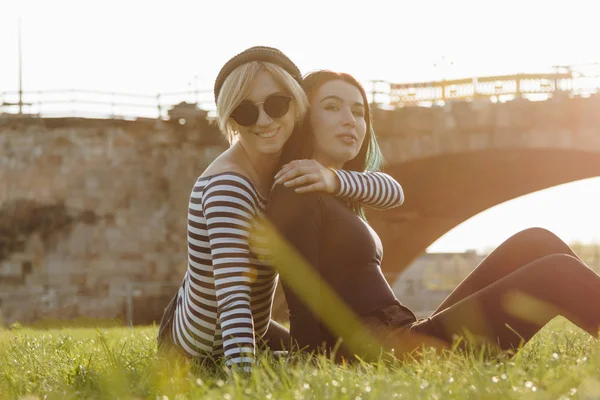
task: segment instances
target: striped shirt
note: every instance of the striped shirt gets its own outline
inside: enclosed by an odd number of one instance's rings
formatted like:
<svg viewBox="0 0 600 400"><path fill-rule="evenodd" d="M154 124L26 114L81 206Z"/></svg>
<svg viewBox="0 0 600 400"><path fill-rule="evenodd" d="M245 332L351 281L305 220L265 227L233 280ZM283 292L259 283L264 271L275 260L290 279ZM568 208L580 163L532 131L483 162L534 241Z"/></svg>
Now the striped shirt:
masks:
<svg viewBox="0 0 600 400"><path fill-rule="evenodd" d="M224 357L228 367L237 366L249 372L255 359L256 338L264 335L270 322L273 299L277 282L277 273L269 266L266 246L261 246L260 238L266 202L247 178L237 173L223 173L198 178L190 196L188 214L188 268L177 294L170 335L173 343L192 357ZM402 204L404 198L401 186L389 175L382 173L363 173L335 170L341 184L337 196L377 208L391 208Z"/></svg>
<svg viewBox="0 0 600 400"><path fill-rule="evenodd" d="M404 195L401 185L390 176L382 172L372 172L360 173L352 171L340 170L334 170L340 181L340 187L337 196L369 206L381 209L387 209L396 207L400 205L404 202Z"/></svg>

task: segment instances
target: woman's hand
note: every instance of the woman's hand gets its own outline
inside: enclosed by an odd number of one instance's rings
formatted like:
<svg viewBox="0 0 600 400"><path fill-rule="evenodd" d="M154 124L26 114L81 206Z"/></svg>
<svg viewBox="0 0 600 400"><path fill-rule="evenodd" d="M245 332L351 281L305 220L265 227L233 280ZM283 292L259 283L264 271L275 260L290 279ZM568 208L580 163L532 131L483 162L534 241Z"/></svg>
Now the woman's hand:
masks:
<svg viewBox="0 0 600 400"><path fill-rule="evenodd" d="M339 189L340 183L336 174L331 170L323 166L315 160L309 159L303 160L295 160L283 166L279 172L275 176L275 184L282 184L287 187L296 187L295 191L299 193L314 192L319 191L331 194L335 194Z"/></svg>

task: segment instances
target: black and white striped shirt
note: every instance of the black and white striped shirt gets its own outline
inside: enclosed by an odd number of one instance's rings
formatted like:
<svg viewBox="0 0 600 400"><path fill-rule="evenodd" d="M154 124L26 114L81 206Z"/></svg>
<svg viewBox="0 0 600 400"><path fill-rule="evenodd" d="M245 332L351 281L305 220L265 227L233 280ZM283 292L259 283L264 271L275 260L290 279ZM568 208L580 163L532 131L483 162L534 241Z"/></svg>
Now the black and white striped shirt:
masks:
<svg viewBox="0 0 600 400"><path fill-rule="evenodd" d="M254 362L256 337L262 337L268 328L277 280L277 273L269 267L266 246L260 246L261 225L266 207L266 201L247 178L237 173L222 173L199 178L191 193L188 212L188 268L178 293L174 311L171 338L174 344L193 357L224 357L228 366L236 365L248 371ZM404 198L401 186L389 175L382 173L363 173L335 170L341 184L337 196L377 208L391 208L402 204Z"/></svg>

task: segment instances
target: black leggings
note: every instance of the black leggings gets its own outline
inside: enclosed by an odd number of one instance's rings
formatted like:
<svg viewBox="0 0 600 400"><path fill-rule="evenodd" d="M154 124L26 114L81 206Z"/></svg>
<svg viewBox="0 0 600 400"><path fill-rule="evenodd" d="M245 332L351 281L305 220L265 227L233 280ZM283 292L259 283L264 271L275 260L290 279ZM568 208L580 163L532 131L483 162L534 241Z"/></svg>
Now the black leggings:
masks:
<svg viewBox="0 0 600 400"><path fill-rule="evenodd" d="M260 348L264 349L267 348L271 351L284 351L288 349L290 340L290 335L289 330L282 325L275 321L276 320L271 319L267 331L263 337L259 339L258 343Z"/></svg>
<svg viewBox="0 0 600 400"><path fill-rule="evenodd" d="M435 339L447 344L452 342L454 335L464 336L467 331L505 350L515 348L531 339L545 324L558 315L562 315L597 338L600 325L600 276L584 264L564 242L551 232L540 228L532 228L518 233L507 240L481 262L429 317L411 324L409 330L416 337Z"/></svg>

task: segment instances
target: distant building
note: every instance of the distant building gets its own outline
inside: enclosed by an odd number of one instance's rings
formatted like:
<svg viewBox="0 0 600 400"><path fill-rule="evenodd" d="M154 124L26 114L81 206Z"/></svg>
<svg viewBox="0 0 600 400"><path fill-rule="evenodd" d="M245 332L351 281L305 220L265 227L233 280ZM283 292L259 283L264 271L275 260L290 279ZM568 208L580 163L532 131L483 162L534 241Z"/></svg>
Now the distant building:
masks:
<svg viewBox="0 0 600 400"><path fill-rule="evenodd" d="M406 270L396 277L392 276L387 276L397 297L402 303L410 308L419 316L425 316L435 310L438 306L487 255L472 250L462 253L425 253L414 261ZM586 244L574 243L570 246L586 265L596 272L600 274L600 244Z"/></svg>
<svg viewBox="0 0 600 400"><path fill-rule="evenodd" d="M401 273L392 285L393 290L400 301L411 309L419 316L425 316L435 309L448 295L486 256L473 251L468 251L463 253L425 253L413 262L405 271Z"/></svg>
<svg viewBox="0 0 600 400"><path fill-rule="evenodd" d="M183 101L178 104L174 106L168 111L169 119L177 121L181 123L191 124L195 124L199 120L205 120L207 116L208 112L205 110L199 108L196 103L190 103Z"/></svg>

